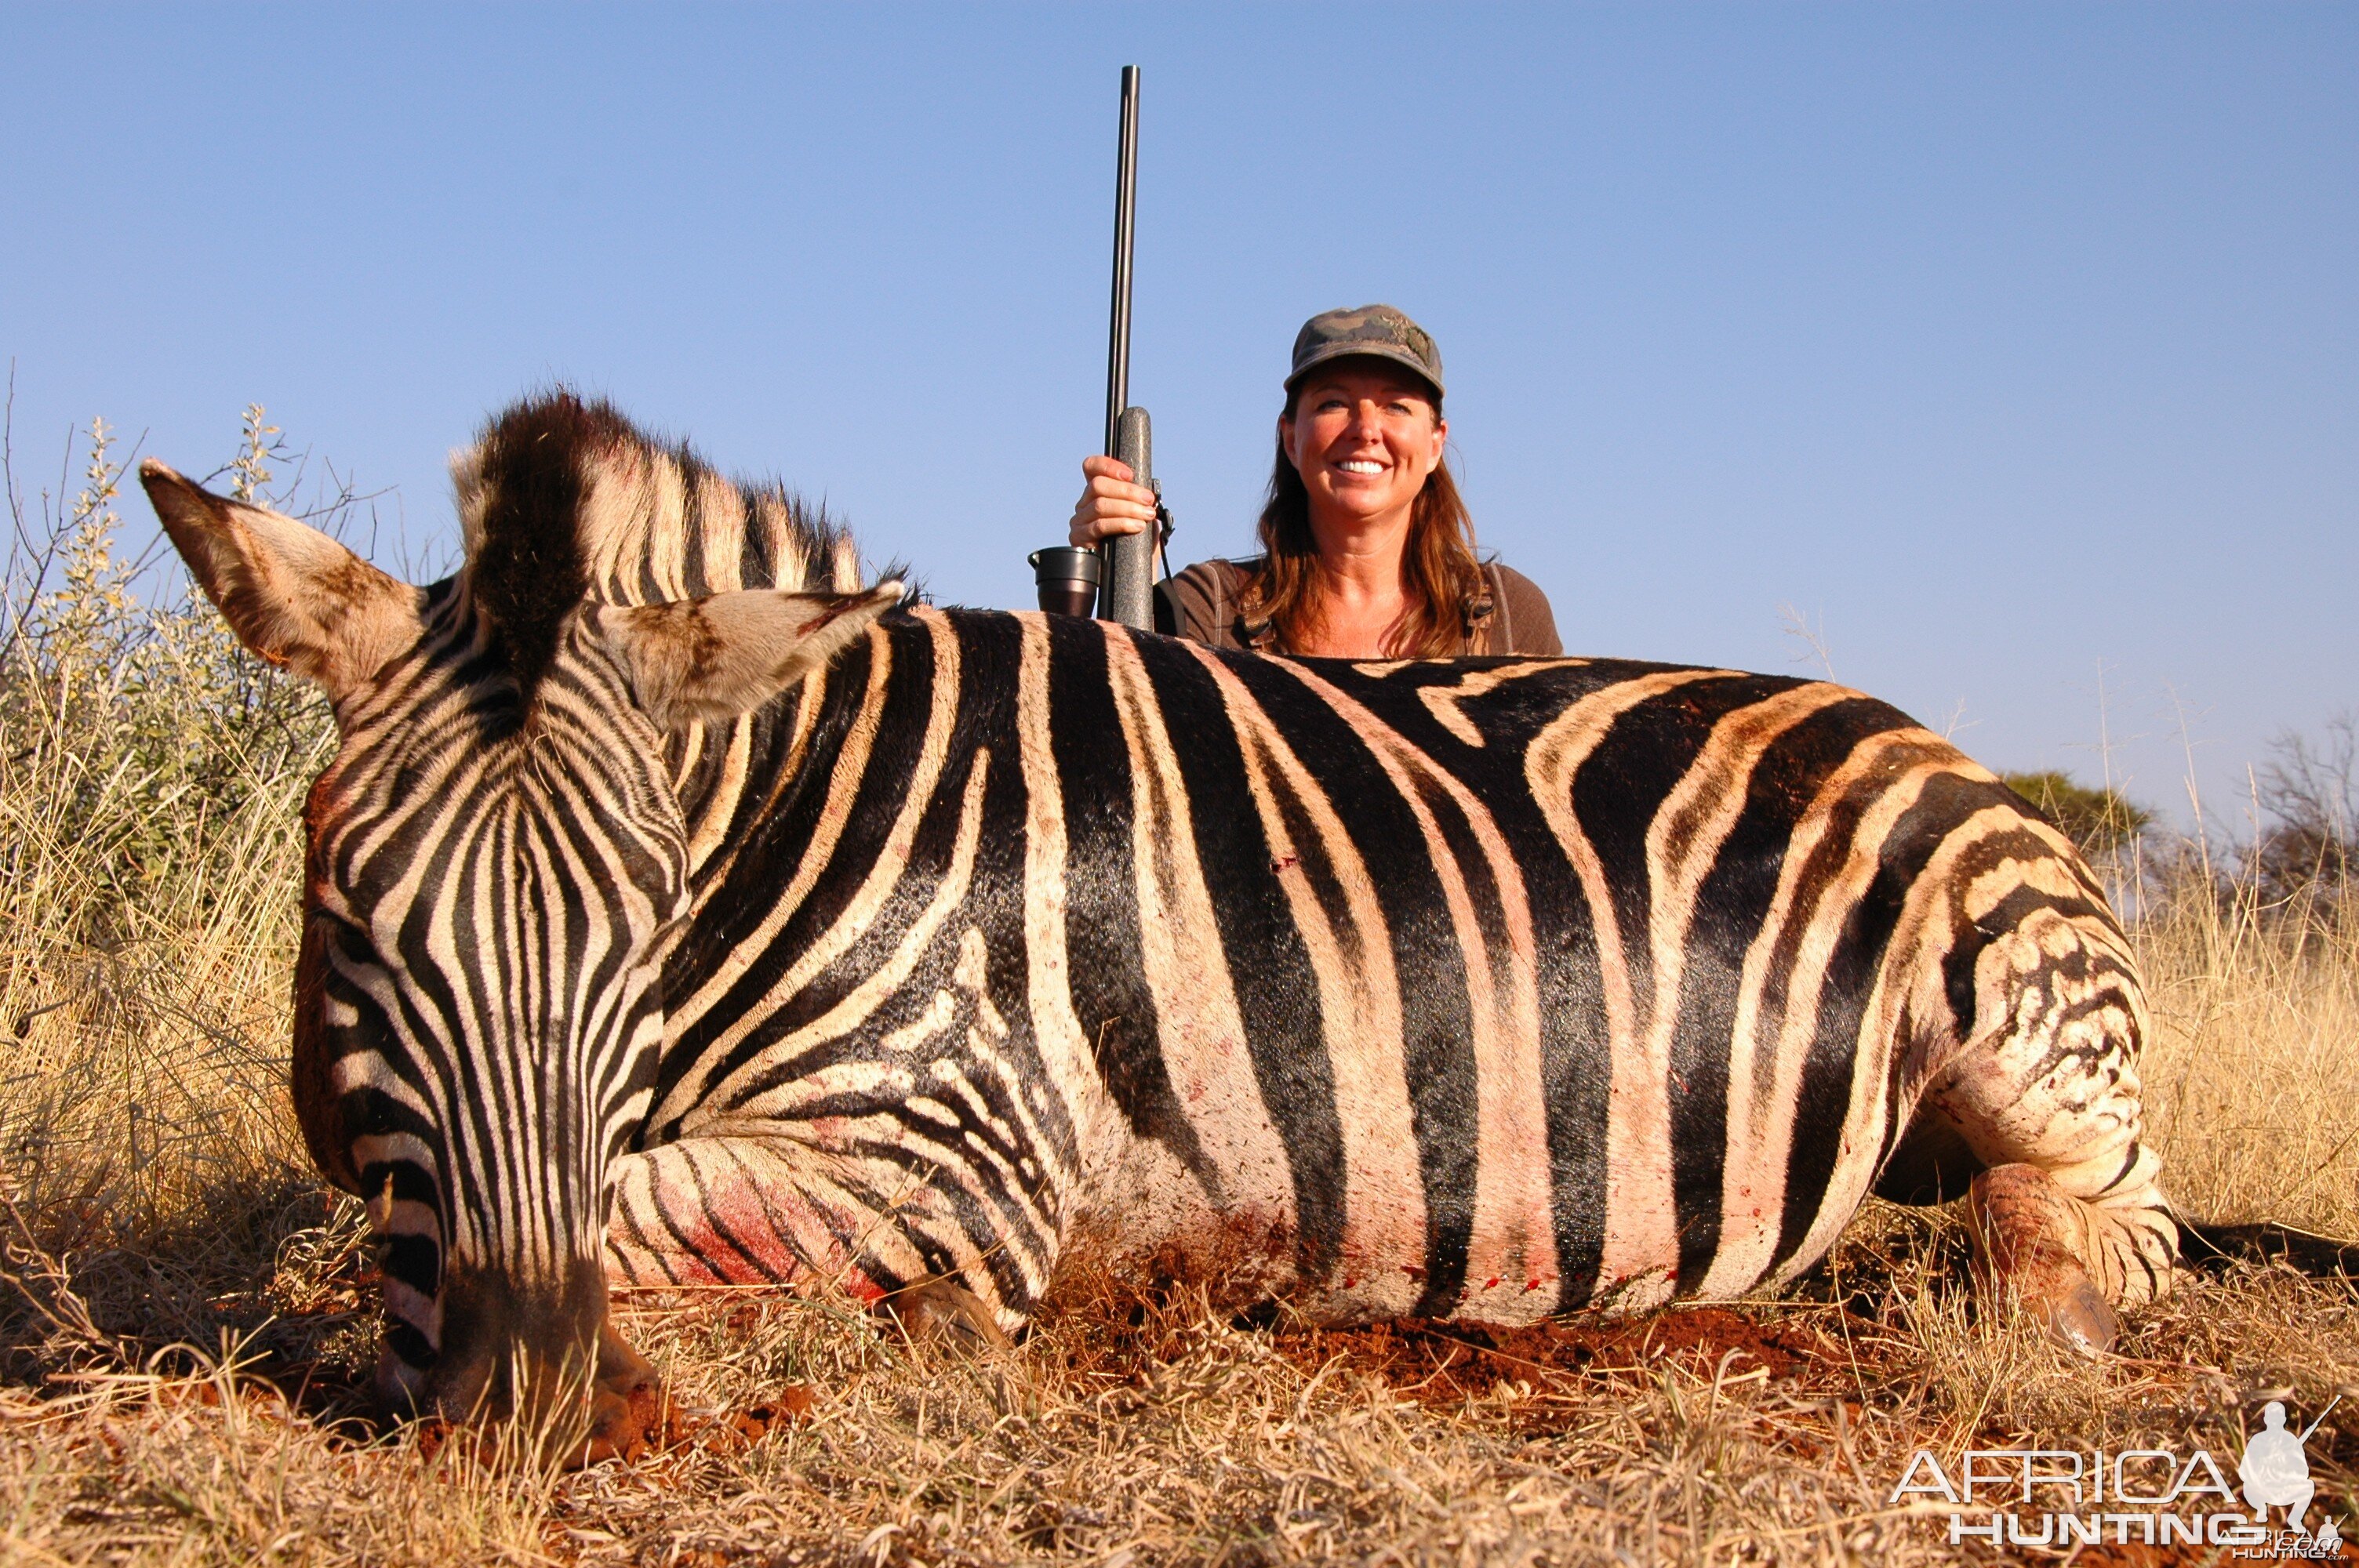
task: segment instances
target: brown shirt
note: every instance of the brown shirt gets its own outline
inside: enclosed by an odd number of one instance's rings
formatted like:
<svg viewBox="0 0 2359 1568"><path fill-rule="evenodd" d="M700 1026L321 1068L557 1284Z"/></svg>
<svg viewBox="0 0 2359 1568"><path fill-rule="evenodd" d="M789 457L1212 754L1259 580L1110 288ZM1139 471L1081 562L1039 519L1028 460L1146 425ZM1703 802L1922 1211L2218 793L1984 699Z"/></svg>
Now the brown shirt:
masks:
<svg viewBox="0 0 2359 1568"><path fill-rule="evenodd" d="M1240 618L1239 600L1258 557L1243 563L1216 558L1194 564L1156 586L1155 629L1226 649L1275 651L1266 627L1249 626ZM1481 568L1489 589L1489 607L1476 605L1473 631L1462 654L1561 656L1562 649L1546 596L1531 580L1495 561Z"/></svg>

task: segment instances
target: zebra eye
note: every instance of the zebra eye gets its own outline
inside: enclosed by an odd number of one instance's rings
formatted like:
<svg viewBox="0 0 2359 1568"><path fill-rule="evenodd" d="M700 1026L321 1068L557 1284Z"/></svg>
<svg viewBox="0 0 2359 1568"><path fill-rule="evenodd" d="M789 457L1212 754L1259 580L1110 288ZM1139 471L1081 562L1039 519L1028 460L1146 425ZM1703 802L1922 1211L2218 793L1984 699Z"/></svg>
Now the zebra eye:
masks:
<svg viewBox="0 0 2359 1568"><path fill-rule="evenodd" d="M322 943L348 961L377 964L381 962L373 939L365 928L354 921L329 910L314 908L309 914Z"/></svg>

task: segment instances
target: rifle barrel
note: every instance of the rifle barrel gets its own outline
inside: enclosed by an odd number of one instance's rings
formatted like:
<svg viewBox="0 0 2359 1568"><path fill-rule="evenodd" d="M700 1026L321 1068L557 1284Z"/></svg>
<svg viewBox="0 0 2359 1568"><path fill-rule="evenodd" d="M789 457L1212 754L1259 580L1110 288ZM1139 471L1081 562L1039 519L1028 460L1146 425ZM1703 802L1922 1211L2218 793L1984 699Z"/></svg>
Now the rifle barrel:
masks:
<svg viewBox="0 0 2359 1568"><path fill-rule="evenodd" d="M1121 413L1128 406L1127 384L1130 352L1136 173L1140 70L1133 65L1122 68L1120 123L1104 451L1109 456L1116 455Z"/></svg>

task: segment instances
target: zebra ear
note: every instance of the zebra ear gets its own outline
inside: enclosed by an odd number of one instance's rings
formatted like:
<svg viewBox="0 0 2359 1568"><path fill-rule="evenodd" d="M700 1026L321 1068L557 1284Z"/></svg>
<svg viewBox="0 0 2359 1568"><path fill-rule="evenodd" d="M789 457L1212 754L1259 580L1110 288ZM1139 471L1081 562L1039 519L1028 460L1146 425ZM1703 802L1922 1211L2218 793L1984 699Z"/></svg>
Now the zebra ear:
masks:
<svg viewBox="0 0 2359 1568"><path fill-rule="evenodd" d="M833 660L905 595L902 582L891 580L849 595L750 589L642 607L599 607L593 611L605 642L628 673L636 701L660 729L676 730L698 723L726 722L755 709Z"/></svg>
<svg viewBox="0 0 2359 1568"><path fill-rule="evenodd" d="M332 699L342 696L417 641L422 632L419 591L375 568L327 535L292 518L211 493L152 458L140 464L140 479L166 531L198 582L245 645L258 655L321 687Z"/></svg>

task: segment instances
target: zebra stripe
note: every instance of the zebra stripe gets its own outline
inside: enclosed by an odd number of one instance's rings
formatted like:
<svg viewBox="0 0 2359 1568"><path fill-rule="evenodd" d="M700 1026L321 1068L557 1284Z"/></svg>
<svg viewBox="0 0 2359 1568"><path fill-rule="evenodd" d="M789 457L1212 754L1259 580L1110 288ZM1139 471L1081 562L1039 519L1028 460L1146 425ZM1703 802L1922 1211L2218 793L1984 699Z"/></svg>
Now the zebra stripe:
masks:
<svg viewBox="0 0 2359 1568"><path fill-rule="evenodd" d="M2141 1132L2135 1057L2147 1025L2130 948L2071 844L1987 773L1894 709L1830 683L1609 660L1318 661L1230 654L1093 622L914 607L861 589L852 542L773 491L741 491L593 406L556 396L513 410L456 469L470 558L460 578L414 597L359 565L258 617L236 563L300 525L151 485L174 535L250 643L327 673L345 744L312 795L308 936L298 986L297 1098L315 1155L386 1235L392 1378L414 1389L486 1345L598 1331L604 1276L635 1282L777 1281L875 1295L952 1278L1013 1327L1071 1267L1188 1268L1332 1320L1415 1313L1514 1325L1582 1305L1627 1310L1786 1284L1821 1257L1872 1186L1930 1196L1985 1166L2026 1166L2055 1183L2053 1237L2117 1301L2167 1289L2175 1236ZM385 628L407 614L415 632L365 680L289 639L310 622Z"/></svg>
<svg viewBox="0 0 2359 1568"><path fill-rule="evenodd" d="M1990 895L1968 892L1964 925L1935 924L1962 863L2013 835L2033 858L2002 862L2008 892L2066 901L2057 960L2124 948L2061 840L1940 739L1843 687L1738 674L1568 661L1481 671L1254 659L1083 624L929 610L883 625L802 701L856 712L841 758L804 757L830 796L814 833L777 832L777 905L708 890L704 903L760 908L759 923L714 943L722 975L777 974L758 992L687 973L691 1024L675 1029L658 1139L690 1138L715 1120L809 1146L808 1119L857 1102L872 1128L868 1186L837 1188L839 1241L862 1236L925 1159L941 1186L922 1271L970 1274L995 1246L1009 1261L969 1280L988 1301L1020 1314L1048 1281L1063 1212L1091 1234L1089 1170L1137 1168L1109 1225L1135 1253L1178 1242L1217 1255L1246 1229L1276 1243L1260 1276L1341 1315L1414 1310L1515 1322L1599 1300L1635 1309L1681 1294L1734 1295L1808 1267L1853 1212L1941 1056L1919 1024L1948 1022L1954 1052L1975 1012L1952 1009L1946 968ZM1002 1020L995 1040L1060 1040L960 1110L863 1039L909 1040L912 997L930 1042L980 1004ZM947 858L916 851L955 784L965 826L992 793L983 775L1012 750L1010 824L1026 846L995 883L980 880L959 838ZM1013 1166L940 1136L952 1121L1025 1129L1021 1148L1060 1152L1103 1085L1127 1125L1101 1155L1027 1184ZM1863 906L1892 872L1895 840L1918 846L1905 902L1863 931ZM625 1250L625 1270L690 1278L700 1260ZM2123 1054L2138 1026L2125 962L2117 1033L2091 1052ZM799 925L804 888L847 887L831 920ZM1986 804L1924 824L1927 792L1937 784ZM1074 902L1122 916L1074 944ZM983 985L990 951L1009 955L1009 989ZM1096 819L1083 846L1067 826L1077 804ZM906 1260L871 1281L885 1290L912 1276ZM885 687L907 686L900 725Z"/></svg>

